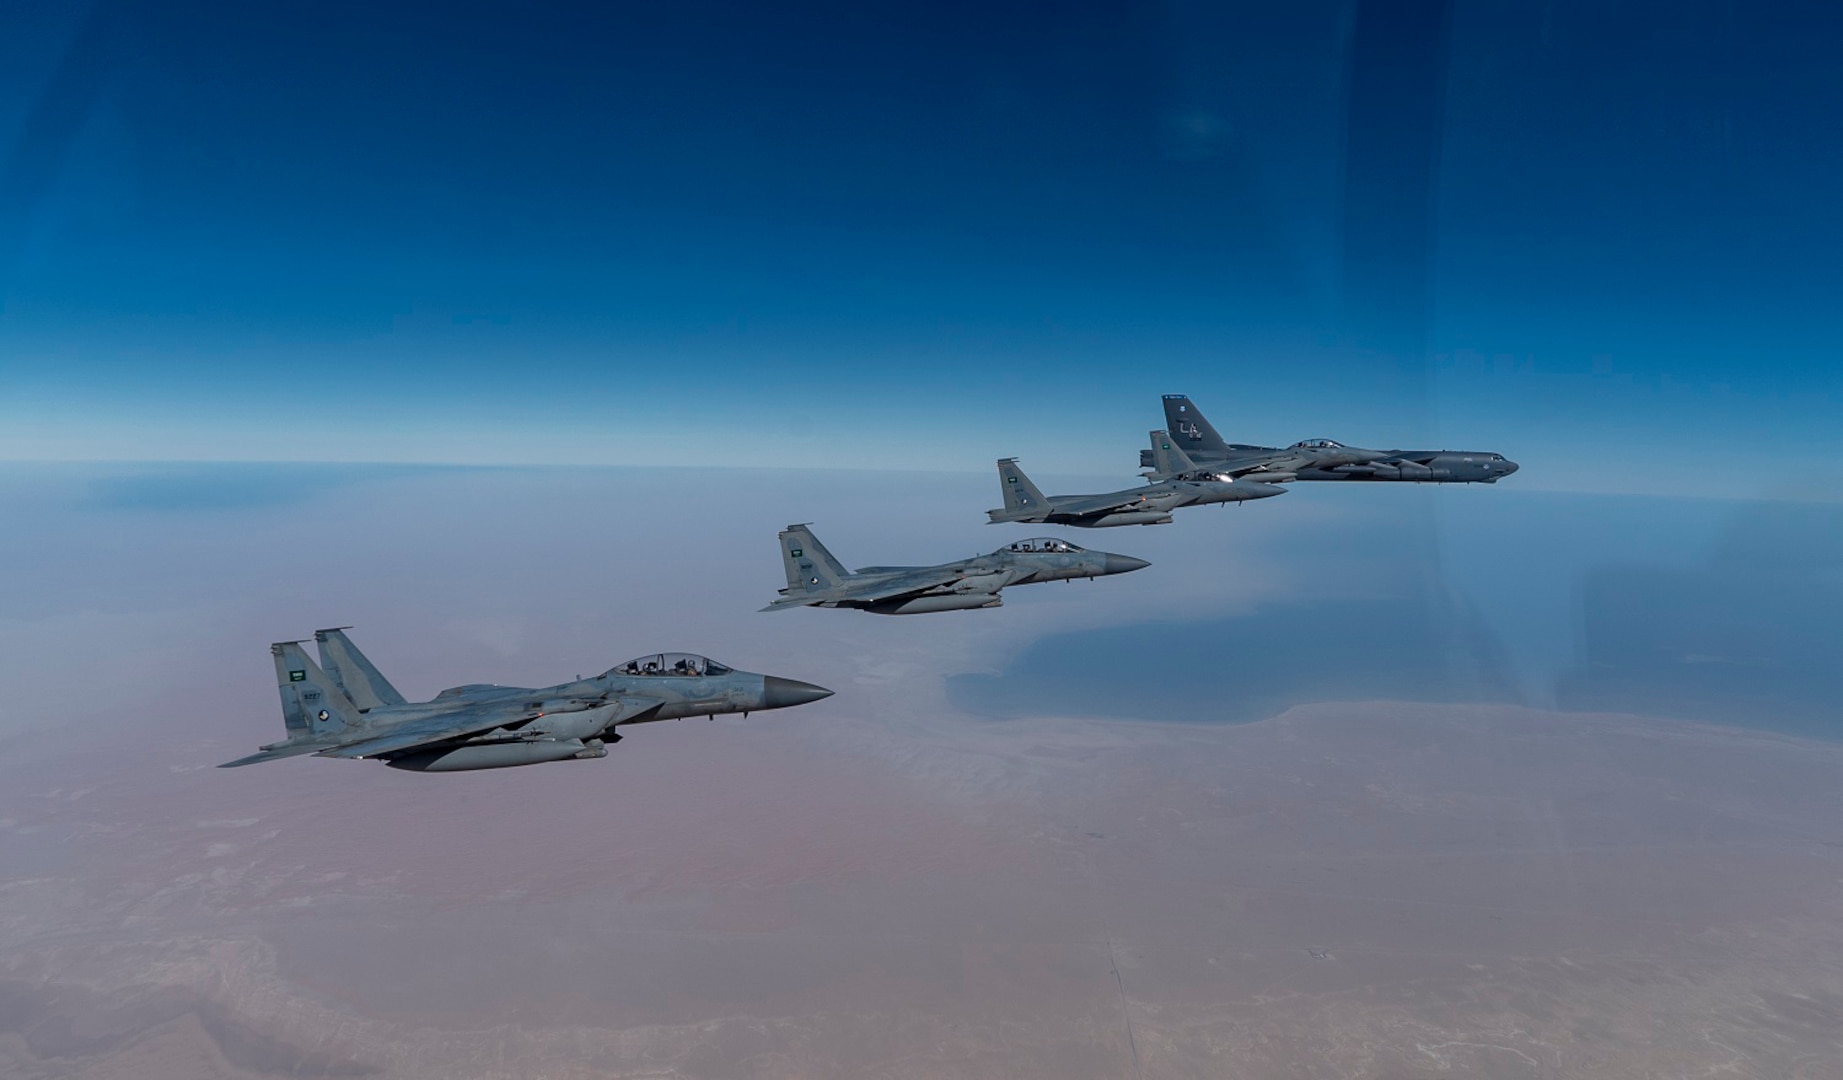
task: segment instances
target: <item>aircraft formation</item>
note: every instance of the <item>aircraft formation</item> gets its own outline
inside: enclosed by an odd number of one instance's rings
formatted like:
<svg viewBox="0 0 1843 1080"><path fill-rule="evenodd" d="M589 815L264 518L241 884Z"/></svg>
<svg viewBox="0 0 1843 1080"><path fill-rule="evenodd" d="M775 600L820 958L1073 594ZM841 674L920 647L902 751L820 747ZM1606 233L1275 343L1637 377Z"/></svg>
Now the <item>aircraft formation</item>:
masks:
<svg viewBox="0 0 1843 1080"><path fill-rule="evenodd" d="M622 727L656 721L787 708L823 699L834 692L811 683L742 671L692 653L662 653L639 657L597 675L537 689L472 683L445 689L427 702L408 702L339 628L314 631L318 664L294 640L271 645L287 737L220 767L235 767L299 756L381 760L391 768L420 772L458 772L604 757ZM1494 483L1518 470L1516 463L1495 452L1372 450L1311 438L1283 448L1227 443L1185 395L1164 396L1165 429L1150 431L1151 446L1139 455L1144 485L1107 493L1045 496L1011 457L997 460L1003 507L987 511L990 523L1044 524L1084 528L1168 524L1178 508L1266 499L1285 493L1285 483L1320 481ZM848 571L804 524L794 524L778 534L787 585L763 611L803 607L844 608L893 616L1000 607L1004 587L1119 575L1148 567L1144 559L1083 548L1053 536L1019 540L987 554L931 566L872 566Z"/></svg>

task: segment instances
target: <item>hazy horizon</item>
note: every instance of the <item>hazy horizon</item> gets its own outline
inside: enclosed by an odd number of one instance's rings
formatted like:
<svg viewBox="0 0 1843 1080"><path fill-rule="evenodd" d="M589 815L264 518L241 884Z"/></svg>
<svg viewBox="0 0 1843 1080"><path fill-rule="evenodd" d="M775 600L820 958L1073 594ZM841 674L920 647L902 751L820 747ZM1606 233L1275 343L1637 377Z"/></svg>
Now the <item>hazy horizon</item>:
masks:
<svg viewBox="0 0 1843 1080"><path fill-rule="evenodd" d="M9 8L0 50L0 1076L37 1080L243 1080L296 1075L418 1080L996 1080L1690 1076L1835 1079L1843 1041L1843 372L1840 9L1814 4L1306 0L1296 5L1069 3L559 5L91 0ZM220 770L285 732L269 645L340 625L409 699L472 682L542 688L666 650L833 689L803 707L634 726L601 758L441 776L309 756ZM1282 495L1126 530L990 525L1006 457L1055 495L1130 488L1165 394L1184 393L1229 442L1499 452L1521 467L1495 484L1289 482ZM786 581L774 533L804 521L845 566L942 564L1043 534L1149 562L1131 575L1007 587L1000 607L900 617L767 605Z"/></svg>

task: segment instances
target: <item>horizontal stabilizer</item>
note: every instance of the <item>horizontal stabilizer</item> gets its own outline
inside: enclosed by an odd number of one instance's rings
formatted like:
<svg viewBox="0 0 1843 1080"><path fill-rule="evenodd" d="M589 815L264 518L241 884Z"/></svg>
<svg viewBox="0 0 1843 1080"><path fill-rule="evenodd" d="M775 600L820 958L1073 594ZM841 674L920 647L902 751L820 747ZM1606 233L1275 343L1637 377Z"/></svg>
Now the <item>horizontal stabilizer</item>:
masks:
<svg viewBox="0 0 1843 1080"><path fill-rule="evenodd" d="M220 764L218 768L233 768L302 755L325 749L324 745L305 744L265 750L228 762Z"/></svg>

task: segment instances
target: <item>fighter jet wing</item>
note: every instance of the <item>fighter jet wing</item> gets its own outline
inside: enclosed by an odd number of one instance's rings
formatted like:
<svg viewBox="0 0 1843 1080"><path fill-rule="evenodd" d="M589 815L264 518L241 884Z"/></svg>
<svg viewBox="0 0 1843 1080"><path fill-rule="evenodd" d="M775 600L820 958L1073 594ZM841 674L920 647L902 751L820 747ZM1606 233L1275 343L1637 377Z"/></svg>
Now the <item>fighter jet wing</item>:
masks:
<svg viewBox="0 0 1843 1080"><path fill-rule="evenodd" d="M473 736L502 727L516 728L539 716L524 708L495 703L491 705L447 713L407 722L376 736L321 751L320 756L343 758L373 757ZM610 718L610 725L660 706L658 699L624 695L613 704L618 708Z"/></svg>
<svg viewBox="0 0 1843 1080"><path fill-rule="evenodd" d="M1141 508L1147 502L1146 493L1138 491L1131 491L1104 495L1058 497L1053 502L1052 510L1055 515L1094 516L1118 510Z"/></svg>
<svg viewBox="0 0 1843 1080"><path fill-rule="evenodd" d="M950 567L936 568L929 567L863 582L848 579L838 587L824 592L803 593L778 599L761 610L768 611L835 601L857 601L874 602L897 599L951 585L968 576L966 571ZM989 572L976 576L991 576Z"/></svg>

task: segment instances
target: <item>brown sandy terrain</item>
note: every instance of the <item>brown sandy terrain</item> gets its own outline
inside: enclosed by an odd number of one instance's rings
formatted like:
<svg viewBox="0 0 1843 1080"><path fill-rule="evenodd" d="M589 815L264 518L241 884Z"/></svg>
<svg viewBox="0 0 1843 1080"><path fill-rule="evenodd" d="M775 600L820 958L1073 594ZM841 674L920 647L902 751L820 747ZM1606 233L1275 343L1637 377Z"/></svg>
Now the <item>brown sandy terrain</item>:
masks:
<svg viewBox="0 0 1843 1080"><path fill-rule="evenodd" d="M450 777L407 776L364 764L299 761L225 773L203 768L236 748L212 744L13 765L0 772L0 1077L190 1078L277 1075L411 1077L1839 1077L1843 1066L1843 746L1666 722L1497 708L1379 703L1317 706L1249 726L805 718L656 725L600 761Z"/></svg>

